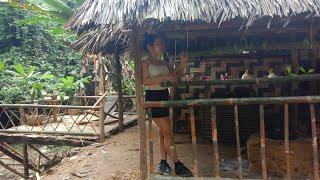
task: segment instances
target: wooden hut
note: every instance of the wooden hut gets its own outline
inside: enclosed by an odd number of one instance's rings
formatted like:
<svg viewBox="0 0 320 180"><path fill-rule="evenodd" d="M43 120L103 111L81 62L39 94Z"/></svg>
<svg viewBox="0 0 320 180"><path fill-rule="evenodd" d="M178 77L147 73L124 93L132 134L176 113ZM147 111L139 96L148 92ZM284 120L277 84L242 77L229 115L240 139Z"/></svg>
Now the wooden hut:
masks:
<svg viewBox="0 0 320 180"><path fill-rule="evenodd" d="M220 177L220 163L218 149L218 142L235 139L239 163L238 172L239 178L243 178L241 164L241 142L245 143L252 133L259 133L259 139L260 166L264 180L268 177L267 161L269 161L266 146L270 141L266 140L266 135L284 138L286 176L290 179L293 172L290 151L289 137L298 136L298 132L303 126L307 129L303 133L312 137L313 161L313 177L318 180L318 157L316 116L318 116L316 103L320 101L318 80L320 69L318 61L320 60L320 2L316 0L223 0L169 0L165 1L147 0L115 0L111 1L97 0L87 0L69 21L67 25L68 29L75 29L83 36L73 44L74 48L84 52L107 53L121 53L130 49L135 60L136 93L139 118L140 150L140 171L141 179L146 179L148 175L147 160L146 109L152 107L175 107L174 112L176 132L186 130L192 134L192 142L195 154L197 150L196 144L197 136L209 137L213 144L214 153L213 158L214 164L213 176ZM161 102L144 102L143 97L141 62L141 38L147 32L155 32L165 35L172 59L176 61L175 54L183 50L187 51L190 60L185 71L193 78L193 82L184 81L170 86L175 88L176 100ZM150 174L152 175L153 160L152 149L150 149ZM278 77L272 78L267 78L267 71L274 71ZM198 162L195 155L194 164L194 172L197 177ZM247 70L247 78L240 79ZM148 143L153 143L151 134ZM275 127L281 127L280 134ZM274 119L271 123L264 119ZM314 74L308 74L312 68ZM310 119L307 124L305 118ZM283 123L276 124L283 119Z"/></svg>

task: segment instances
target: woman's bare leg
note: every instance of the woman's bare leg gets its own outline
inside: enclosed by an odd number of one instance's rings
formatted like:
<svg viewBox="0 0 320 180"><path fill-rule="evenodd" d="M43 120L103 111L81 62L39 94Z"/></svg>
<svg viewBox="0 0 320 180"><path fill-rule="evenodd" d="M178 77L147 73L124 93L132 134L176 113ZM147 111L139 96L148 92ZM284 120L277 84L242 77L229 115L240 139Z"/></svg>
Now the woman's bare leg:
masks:
<svg viewBox="0 0 320 180"><path fill-rule="evenodd" d="M158 142L159 148L161 155L161 160L167 160L167 153L164 143L164 137L160 131L159 129L159 137Z"/></svg>
<svg viewBox="0 0 320 180"><path fill-rule="evenodd" d="M160 137L162 136L164 140L164 148L166 152L166 154L170 156L170 157L173 162L179 162L177 154L175 150L172 153L170 148L171 146L171 135L172 137L171 129L171 125L170 121L171 121L169 117L164 117L162 118L155 118L153 119L154 121L157 125L159 129ZM160 151L161 151L161 147L160 146ZM158 144L160 145L160 143ZM161 139L160 140L161 142Z"/></svg>

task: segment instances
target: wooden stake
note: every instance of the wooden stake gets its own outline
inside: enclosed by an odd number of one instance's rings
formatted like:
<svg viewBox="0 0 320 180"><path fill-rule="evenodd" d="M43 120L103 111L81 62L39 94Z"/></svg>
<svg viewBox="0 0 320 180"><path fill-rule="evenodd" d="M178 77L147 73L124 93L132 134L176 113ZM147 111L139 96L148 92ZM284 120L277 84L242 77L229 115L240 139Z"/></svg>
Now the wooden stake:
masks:
<svg viewBox="0 0 320 180"><path fill-rule="evenodd" d="M24 173L25 179L29 179L29 168L28 157L27 144L24 144L23 147L23 159Z"/></svg>
<svg viewBox="0 0 320 180"><path fill-rule="evenodd" d="M263 105L259 105L260 124L260 133L261 151L261 155L262 171L263 179L266 180L268 179L267 173L266 158L266 145L265 130L265 126L264 111L264 107Z"/></svg>
<svg viewBox="0 0 320 180"><path fill-rule="evenodd" d="M285 140L285 150L286 158L287 174L287 179L290 180L291 178L290 160L289 137L289 119L288 108L288 104L284 104L284 126L285 130L284 134Z"/></svg>
<svg viewBox="0 0 320 180"><path fill-rule="evenodd" d="M241 150L240 147L240 135L239 131L238 114L238 107L236 104L234 107L234 119L235 125L236 137L237 147L238 163L238 171L239 179L243 179L242 168Z"/></svg>
<svg viewBox="0 0 320 180"><path fill-rule="evenodd" d="M116 49L114 53L114 58L116 66L116 76L117 82L118 100L118 107L119 117L118 121L119 125L119 131L122 131L123 129L123 111L124 113L123 100L122 83L122 66L120 60L119 52Z"/></svg>
<svg viewBox="0 0 320 180"><path fill-rule="evenodd" d="M314 104L310 104L311 123L312 131L312 138L313 152L313 156L314 174L314 179L317 180L319 179L319 172L318 155L318 148L317 139L316 124L315 111Z"/></svg>
<svg viewBox="0 0 320 180"><path fill-rule="evenodd" d="M216 108L217 107L213 106L211 108L211 114L212 132L212 138L214 154L214 168L213 173L214 171L214 177L216 177L220 178L220 163L218 147L217 129L216 120Z"/></svg>
<svg viewBox="0 0 320 180"><path fill-rule="evenodd" d="M99 121L100 133L99 131L100 135L100 142L103 142L105 138L105 126L104 121L106 117L106 115L104 111L104 107L102 106L99 111Z"/></svg>
<svg viewBox="0 0 320 180"><path fill-rule="evenodd" d="M197 158L198 154L197 150L196 133L195 120L194 111L193 107L191 107L189 108L190 114L190 123L191 127L192 143L193 154L194 164L194 175L195 177L199 177L199 173L198 156Z"/></svg>
<svg viewBox="0 0 320 180"><path fill-rule="evenodd" d="M143 180L147 179L147 160L146 139L146 128L145 109L141 106L144 102L143 97L142 71L141 58L141 52L140 35L138 34L139 30L139 29L136 25L133 29L133 35L132 33L133 41L133 51L135 63L135 77L137 104L138 117L139 137L140 160L140 179Z"/></svg>

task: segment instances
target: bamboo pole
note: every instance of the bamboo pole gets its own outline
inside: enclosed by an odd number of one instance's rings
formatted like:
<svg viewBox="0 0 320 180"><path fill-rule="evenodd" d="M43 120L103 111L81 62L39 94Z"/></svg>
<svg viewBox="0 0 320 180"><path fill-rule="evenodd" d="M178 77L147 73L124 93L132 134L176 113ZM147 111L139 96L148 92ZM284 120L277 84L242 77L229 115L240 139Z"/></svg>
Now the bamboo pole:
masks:
<svg viewBox="0 0 320 180"><path fill-rule="evenodd" d="M211 108L211 114L212 132L212 138L214 154L214 159L213 157L214 163L214 168L213 173L214 171L214 177L220 178L220 163L218 147L217 129L216 120L216 108L217 107L213 106Z"/></svg>
<svg viewBox="0 0 320 180"><path fill-rule="evenodd" d="M55 122L59 121L57 120L58 118L58 113L59 109L57 108L53 108L53 116L54 122ZM53 95L52 98L51 102L53 106L54 105L58 105L59 103L58 102L57 95Z"/></svg>
<svg viewBox="0 0 320 180"><path fill-rule="evenodd" d="M28 108L52 108L69 109L89 109L87 110L94 109L98 109L102 106L95 106L97 107L89 106L77 106L61 105L45 105L29 104L0 104L0 107L15 108L21 108L19 107Z"/></svg>
<svg viewBox="0 0 320 180"><path fill-rule="evenodd" d="M234 107L234 118L235 126L236 138L237 148L238 164L239 168L238 166L238 173L239 179L243 179L242 168L242 160L241 156L240 141L239 125L238 118L238 107L236 104Z"/></svg>
<svg viewBox="0 0 320 180"><path fill-rule="evenodd" d="M195 122L194 110L191 106L189 109L190 115L190 124L191 128L192 142L193 157L194 165L194 175L195 177L199 177L199 168L198 159L197 155L198 157L197 146L197 142Z"/></svg>
<svg viewBox="0 0 320 180"><path fill-rule="evenodd" d="M140 160L140 179L143 180L147 179L147 158L146 141L146 137L145 110L142 106L143 102L142 71L141 56L142 56L141 52L141 48L139 31L139 27L135 26L132 31L133 45L132 44L133 49L135 68L135 82L136 88L137 106L138 116L139 138Z"/></svg>
<svg viewBox="0 0 320 180"><path fill-rule="evenodd" d="M27 147L28 147L26 143L23 145L23 159L24 173L25 179L29 179L29 169L28 156L28 152Z"/></svg>
<svg viewBox="0 0 320 180"><path fill-rule="evenodd" d="M153 147L153 126L152 122L151 109L148 109L148 119L149 125L148 123L149 127L149 173L152 174L154 173L154 164Z"/></svg>
<svg viewBox="0 0 320 180"><path fill-rule="evenodd" d="M265 84L272 83L276 84L279 83L293 82L302 81L307 81L320 80L320 74L310 74L308 75L288 76L280 76L273 78L262 78L244 79L246 80L240 79L219 80L214 80L202 81L198 80L190 82L188 81L178 82L173 84L171 83L164 84L162 85L166 87L175 86L187 86L212 85L244 85L248 84L255 85Z"/></svg>
<svg viewBox="0 0 320 180"><path fill-rule="evenodd" d="M145 107L184 107L191 106L189 107L208 106L239 105L260 104L312 104L319 103L320 101L320 96L292 96L290 97L261 97L239 98L225 98L203 99L186 100L164 101L150 101L144 102L142 106Z"/></svg>
<svg viewBox="0 0 320 180"><path fill-rule="evenodd" d="M116 73L118 97L118 107L119 117L118 121L119 127L119 131L122 131L123 129L123 117L124 107L123 100L122 83L122 68L120 60L119 52L116 49L114 53L114 58L116 66Z"/></svg>
<svg viewBox="0 0 320 180"><path fill-rule="evenodd" d="M314 104L310 104L311 123L312 131L312 137L313 153L313 157L314 175L314 179L317 180L319 179L319 172L318 155L318 149L317 138L317 134L316 130L317 130L316 126L316 122L315 111Z"/></svg>
<svg viewBox="0 0 320 180"><path fill-rule="evenodd" d="M266 158L266 145L265 128L265 124L264 111L264 107L263 105L259 105L259 109L260 123L260 140L261 144L260 147L261 155L262 171L263 179L266 180L268 179L267 171Z"/></svg>
<svg viewBox="0 0 320 180"><path fill-rule="evenodd" d="M102 106L99 111L99 126L100 130L99 132L100 142L103 142L105 138L105 125L104 121L106 117L106 115L104 111L104 109Z"/></svg>
<svg viewBox="0 0 320 180"><path fill-rule="evenodd" d="M98 63L100 64L99 77L100 77L99 86L101 94L103 94L103 96L95 103L100 103L101 105L100 109L99 110L99 126L100 130L99 133L100 138L100 142L103 142L105 138L105 126L104 121L106 117L106 115L104 111L105 97L106 92L105 91L104 84L105 80L104 71L101 52L98 55ZM95 107L94 105L93 107Z"/></svg>
<svg viewBox="0 0 320 180"><path fill-rule="evenodd" d="M289 119L288 104L284 104L284 124L285 132L284 130L285 144L285 151L286 157L287 179L290 180L291 178L290 161L290 155L289 138Z"/></svg>

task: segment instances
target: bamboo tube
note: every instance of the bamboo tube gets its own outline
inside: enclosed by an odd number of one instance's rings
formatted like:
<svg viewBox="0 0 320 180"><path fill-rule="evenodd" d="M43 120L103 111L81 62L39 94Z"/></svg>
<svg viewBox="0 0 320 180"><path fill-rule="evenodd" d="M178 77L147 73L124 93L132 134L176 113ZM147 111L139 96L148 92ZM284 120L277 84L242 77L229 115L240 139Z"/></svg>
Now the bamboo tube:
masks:
<svg viewBox="0 0 320 180"><path fill-rule="evenodd" d="M260 133L261 151L261 155L262 171L263 179L266 180L268 179L267 171L266 158L266 145L265 128L264 110L264 106L263 105L259 105L260 124Z"/></svg>
<svg viewBox="0 0 320 180"><path fill-rule="evenodd" d="M288 104L284 104L284 126L285 130L284 134L285 140L285 151L286 157L287 179L290 180L291 178L290 160L290 155L289 138L289 119Z"/></svg>
<svg viewBox="0 0 320 180"><path fill-rule="evenodd" d="M189 109L190 113L190 123L191 127L192 143L193 154L194 168L194 175L195 177L199 177L199 168L198 159L197 155L198 156L196 140L197 137L196 136L195 118L194 114L194 110L191 106Z"/></svg>
<svg viewBox="0 0 320 180"><path fill-rule="evenodd" d="M214 168L213 173L214 171L214 177L220 178L220 163L218 147L217 131L216 118L216 108L217 107L213 106L211 108L211 114L212 132L212 138L214 154L214 159L213 157L214 163Z"/></svg>
<svg viewBox="0 0 320 180"><path fill-rule="evenodd" d="M243 179L242 168L242 160L241 156L240 141L239 125L238 120L238 107L236 104L234 107L234 118L235 126L236 136L237 148L238 164L239 168L238 166L238 173L239 179Z"/></svg>
<svg viewBox="0 0 320 180"><path fill-rule="evenodd" d="M164 101L148 101L143 103L143 107L183 107L210 106L239 105L260 104L294 104L292 103L299 104L311 104L320 103L320 96L294 96L290 97L264 97L236 98L225 98L203 99L186 100Z"/></svg>
<svg viewBox="0 0 320 180"><path fill-rule="evenodd" d="M310 104L311 123L312 131L312 137L313 153L313 157L314 175L314 179L317 180L319 179L319 172L318 155L318 150L317 137L316 126L316 122L315 111L314 104Z"/></svg>

